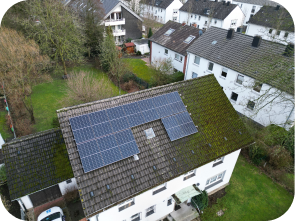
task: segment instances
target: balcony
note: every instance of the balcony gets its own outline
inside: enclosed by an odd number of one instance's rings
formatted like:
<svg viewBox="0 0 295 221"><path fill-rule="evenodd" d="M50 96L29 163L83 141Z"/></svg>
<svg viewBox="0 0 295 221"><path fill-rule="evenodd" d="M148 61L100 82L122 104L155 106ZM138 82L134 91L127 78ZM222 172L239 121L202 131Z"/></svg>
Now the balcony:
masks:
<svg viewBox="0 0 295 221"><path fill-rule="evenodd" d="M110 26L121 25L125 25L125 18L120 18L122 19L108 19L103 22L105 22L105 26Z"/></svg>
<svg viewBox="0 0 295 221"><path fill-rule="evenodd" d="M126 30L122 28L122 29L113 30L113 36L122 36L126 35Z"/></svg>

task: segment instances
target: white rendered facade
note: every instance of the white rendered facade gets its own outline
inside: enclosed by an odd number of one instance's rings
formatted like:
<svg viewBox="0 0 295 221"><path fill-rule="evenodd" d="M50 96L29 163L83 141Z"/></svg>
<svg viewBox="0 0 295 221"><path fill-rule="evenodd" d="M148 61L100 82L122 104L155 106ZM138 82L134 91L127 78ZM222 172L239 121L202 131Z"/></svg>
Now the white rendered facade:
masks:
<svg viewBox="0 0 295 221"><path fill-rule="evenodd" d="M183 4L178 0L174 0L166 9L160 8L160 7L143 4L141 6L142 12L142 16L145 17L149 18L153 18L157 21L164 24L170 20L172 20L177 21L174 19L178 18L178 12L179 8L181 8Z"/></svg>
<svg viewBox="0 0 295 221"><path fill-rule="evenodd" d="M253 110L247 107L250 101L252 101L260 96L263 92L268 90L270 86L266 84L262 85L260 92L254 91L256 90L250 88L250 85L253 85L254 79L236 71L230 69L221 65L210 61L205 58L199 57L199 64L195 64L195 55L191 53L188 53L188 58L186 71L185 76L185 81L194 77L199 77L213 73L219 83L223 88L224 92L231 102L236 111L237 111L252 119L262 125L266 126L270 124L274 124L278 125L287 129L291 126L285 122L289 121L294 122L294 107L289 103L282 103L277 100L272 105L268 105L263 108L257 113L255 111L255 105ZM243 81L240 85L237 80L238 79L238 75L243 76ZM290 99L294 99L294 96L286 93L286 97ZM231 99L234 93L238 95L236 100ZM210 62L213 63L212 70L208 70ZM226 77L221 75L223 70L227 72ZM270 96L265 102L269 101L274 97ZM273 87L270 92L275 91ZM260 104L261 106L264 104Z"/></svg>
<svg viewBox="0 0 295 221"><path fill-rule="evenodd" d="M238 150L225 156L222 163L213 167L214 161L195 169L193 172L178 177L143 193L121 204L113 206L97 215L94 215L88 220L93 221L108 221L112 220L121 221L132 221L131 217L139 213L140 220L145 221L151 221L160 220L166 217L170 213L174 211L175 201L172 199L172 204L168 206L167 201L172 198L172 195L184 188L195 184L199 184L198 188L203 191L206 186L207 180L219 174L222 174L222 178L216 182L217 184L212 183L212 187L205 190L209 193L223 186L229 182L240 152L240 150ZM146 216L147 209L152 207L153 205L155 210L153 214ZM131 202L135 203L132 205L119 212L119 208ZM164 185L166 189L154 195L153 192L163 187ZM194 173L195 175L184 181L184 177Z"/></svg>
<svg viewBox="0 0 295 221"><path fill-rule="evenodd" d="M179 22L182 23L186 23L187 25L191 25L196 24L197 26L196 27L200 29L206 28L204 29L206 29L212 26L221 28L226 29L232 28L236 30L238 27L242 25L244 20L245 16L240 7L236 7L224 20L212 18L210 22L210 20L208 16L200 15L183 11L179 11Z"/></svg>
<svg viewBox="0 0 295 221"><path fill-rule="evenodd" d="M154 42L151 42L151 62L153 65L157 65L157 62L160 62L166 59L171 59L172 61L173 67L179 71L183 72L184 65L185 61L185 56L182 55L169 49L162 46Z"/></svg>
<svg viewBox="0 0 295 221"><path fill-rule="evenodd" d="M287 45L289 43L293 43L294 45L294 32L287 31L281 30L277 30L273 28L266 27L254 24L249 23L247 28L246 33L247 35L254 36L258 35L262 37L263 39L276 42Z"/></svg>
<svg viewBox="0 0 295 221"><path fill-rule="evenodd" d="M76 180L75 178L71 178L66 181L64 181L60 183L58 183L58 185L62 195L64 195L66 193L67 189L77 189L77 185ZM28 209L34 208L31 200L29 196L29 194L18 199L17 200L19 203L23 210ZM23 209L23 204L26 207L24 208ZM66 182L70 180L72 181L70 182ZM37 191L38 192L42 190Z"/></svg>
<svg viewBox="0 0 295 221"><path fill-rule="evenodd" d="M232 3L235 4L239 5L239 6L242 10L245 15L245 19L244 20L243 25L247 25L247 23L251 17L255 15L261 8L263 5L252 4L241 2L237 2L233 0Z"/></svg>

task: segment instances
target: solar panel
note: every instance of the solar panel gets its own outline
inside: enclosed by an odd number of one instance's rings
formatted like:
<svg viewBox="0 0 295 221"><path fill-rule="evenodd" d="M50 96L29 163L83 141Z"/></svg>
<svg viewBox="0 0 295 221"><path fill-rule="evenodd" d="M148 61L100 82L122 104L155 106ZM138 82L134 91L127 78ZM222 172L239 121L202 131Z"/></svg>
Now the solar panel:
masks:
<svg viewBox="0 0 295 221"><path fill-rule="evenodd" d="M139 150L130 128L149 122L156 120L161 119L171 140L175 140L180 138L198 132L188 113L184 105L178 92L172 92L135 102L87 114L69 119L72 130L77 146L81 160L82 165L85 173L107 165L139 153Z"/></svg>

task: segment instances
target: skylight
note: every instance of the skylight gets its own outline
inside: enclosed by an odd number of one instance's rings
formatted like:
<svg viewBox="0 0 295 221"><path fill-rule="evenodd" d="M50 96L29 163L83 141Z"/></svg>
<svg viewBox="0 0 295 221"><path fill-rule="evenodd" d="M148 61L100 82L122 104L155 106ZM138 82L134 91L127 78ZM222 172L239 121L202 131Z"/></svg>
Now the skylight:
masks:
<svg viewBox="0 0 295 221"><path fill-rule="evenodd" d="M144 131L146 135L147 139L150 139L155 137L155 134L152 128L150 128Z"/></svg>
<svg viewBox="0 0 295 221"><path fill-rule="evenodd" d="M169 36L171 36L169 35L175 31L175 29L171 29L171 28L167 31L166 31L164 35Z"/></svg>
<svg viewBox="0 0 295 221"><path fill-rule="evenodd" d="M194 38L195 40L195 36L190 35L187 39L186 37L186 40L183 42L189 44Z"/></svg>

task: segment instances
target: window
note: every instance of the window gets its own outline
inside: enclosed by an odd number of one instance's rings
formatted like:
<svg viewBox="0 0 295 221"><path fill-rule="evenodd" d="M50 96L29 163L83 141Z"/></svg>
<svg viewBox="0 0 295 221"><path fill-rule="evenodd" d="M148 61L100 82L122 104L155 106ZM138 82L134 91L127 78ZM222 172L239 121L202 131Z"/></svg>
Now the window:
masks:
<svg viewBox="0 0 295 221"><path fill-rule="evenodd" d="M157 14L157 10L156 9L155 14Z"/></svg>
<svg viewBox="0 0 295 221"><path fill-rule="evenodd" d="M255 102L254 102L250 100L249 99L247 106L248 109L253 110L255 106Z"/></svg>
<svg viewBox="0 0 295 221"><path fill-rule="evenodd" d="M211 188L213 186L219 184L217 183L221 183L225 173L225 171L223 172L218 174L213 177L209 178L206 182L206 185L205 190Z"/></svg>
<svg viewBox="0 0 295 221"><path fill-rule="evenodd" d="M190 36L185 39L184 43L185 43L189 44L194 38L195 40L195 36L190 35Z"/></svg>
<svg viewBox="0 0 295 221"><path fill-rule="evenodd" d="M198 76L198 74L194 72L192 72L192 78L197 78Z"/></svg>
<svg viewBox="0 0 295 221"><path fill-rule="evenodd" d="M200 57L199 56L195 56L194 63L198 65L200 64Z"/></svg>
<svg viewBox="0 0 295 221"><path fill-rule="evenodd" d="M214 168L216 166L223 163L224 157L220 157L222 158L219 158L215 160L214 159L213 166Z"/></svg>
<svg viewBox="0 0 295 221"><path fill-rule="evenodd" d="M172 205L172 198L170 198L167 202L167 206L168 206Z"/></svg>
<svg viewBox="0 0 295 221"><path fill-rule="evenodd" d="M152 128L148 128L150 129L144 130L144 131L147 138L148 139L154 138L155 136L155 134Z"/></svg>
<svg viewBox="0 0 295 221"><path fill-rule="evenodd" d="M165 49L165 50L164 54L167 55L168 55L168 49Z"/></svg>
<svg viewBox="0 0 295 221"><path fill-rule="evenodd" d="M256 6L253 6L251 12L251 13L255 13Z"/></svg>
<svg viewBox="0 0 295 221"><path fill-rule="evenodd" d="M198 19L199 21L201 18L201 16L199 16Z"/></svg>
<svg viewBox="0 0 295 221"><path fill-rule="evenodd" d="M242 84L244 80L244 76L240 75L238 75L236 80L236 84L237 83L241 85Z"/></svg>
<svg viewBox="0 0 295 221"><path fill-rule="evenodd" d="M284 37L287 38L289 34L290 33L286 32L285 33Z"/></svg>
<svg viewBox="0 0 295 221"><path fill-rule="evenodd" d="M213 69L214 63L210 62L209 61L208 70L213 71Z"/></svg>
<svg viewBox="0 0 295 221"><path fill-rule="evenodd" d="M72 183L72 180L70 179L66 181L67 184Z"/></svg>
<svg viewBox="0 0 295 221"><path fill-rule="evenodd" d="M217 24L217 20L216 19L214 23Z"/></svg>
<svg viewBox="0 0 295 221"><path fill-rule="evenodd" d="M130 199L120 204L119 205L119 209L118 207L119 211L120 212L125 209L135 204L134 202L134 198L133 198L131 199Z"/></svg>
<svg viewBox="0 0 295 221"><path fill-rule="evenodd" d="M146 210L146 217L147 217L153 214L154 212L155 214L155 205L150 207Z"/></svg>
<svg viewBox="0 0 295 221"><path fill-rule="evenodd" d="M281 32L282 31L277 31L276 34L277 35L279 36Z"/></svg>
<svg viewBox="0 0 295 221"><path fill-rule="evenodd" d="M269 29L269 34L272 34L273 29Z"/></svg>
<svg viewBox="0 0 295 221"><path fill-rule="evenodd" d="M193 18L193 15L191 15L191 18Z"/></svg>
<svg viewBox="0 0 295 221"><path fill-rule="evenodd" d="M207 23L207 21L205 21L205 26Z"/></svg>
<svg viewBox="0 0 295 221"><path fill-rule="evenodd" d="M162 13L162 8L161 11Z"/></svg>
<svg viewBox="0 0 295 221"><path fill-rule="evenodd" d="M222 70L221 76L225 78L227 77L227 75L228 69L224 68Z"/></svg>
<svg viewBox="0 0 295 221"><path fill-rule="evenodd" d="M181 62L182 62L182 56L178 55L180 54L175 54L175 59Z"/></svg>
<svg viewBox="0 0 295 221"><path fill-rule="evenodd" d="M177 17L173 17L173 21L177 21Z"/></svg>
<svg viewBox="0 0 295 221"><path fill-rule="evenodd" d="M251 18L255 15L253 14L251 14L250 17Z"/></svg>
<svg viewBox="0 0 295 221"><path fill-rule="evenodd" d="M168 36L176 30L170 28L168 31L166 31L164 35Z"/></svg>
<svg viewBox="0 0 295 221"><path fill-rule="evenodd" d="M253 90L259 93L261 90L263 84L258 82L256 82L253 88Z"/></svg>
<svg viewBox="0 0 295 221"><path fill-rule="evenodd" d="M195 176L195 170L193 170L189 172L184 174L184 177L183 181L184 181L190 178Z"/></svg>
<svg viewBox="0 0 295 221"><path fill-rule="evenodd" d="M173 9L173 14L177 14L178 10L177 9Z"/></svg>
<svg viewBox="0 0 295 221"><path fill-rule="evenodd" d="M137 221L141 220L140 213L138 213L132 216L131 217L131 221Z"/></svg>
<svg viewBox="0 0 295 221"><path fill-rule="evenodd" d="M234 92L232 92L231 96L231 100L236 102L238 98L238 94Z"/></svg>
<svg viewBox="0 0 295 221"><path fill-rule="evenodd" d="M164 184L163 184L157 187L157 189L153 191L152 195L154 195L163 191L167 189L166 187L166 183Z"/></svg>
<svg viewBox="0 0 295 221"><path fill-rule="evenodd" d="M195 19L197 19L197 15L195 15Z"/></svg>
<svg viewBox="0 0 295 221"><path fill-rule="evenodd" d="M243 5L244 4L240 4L241 9Z"/></svg>
<svg viewBox="0 0 295 221"><path fill-rule="evenodd" d="M231 26L236 26L237 20L236 18L235 20L231 20Z"/></svg>

